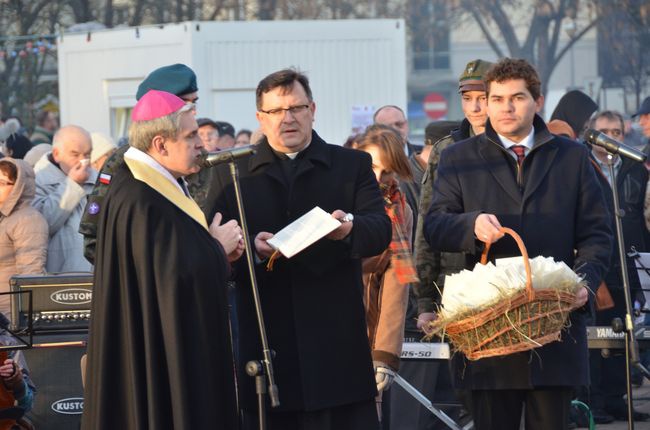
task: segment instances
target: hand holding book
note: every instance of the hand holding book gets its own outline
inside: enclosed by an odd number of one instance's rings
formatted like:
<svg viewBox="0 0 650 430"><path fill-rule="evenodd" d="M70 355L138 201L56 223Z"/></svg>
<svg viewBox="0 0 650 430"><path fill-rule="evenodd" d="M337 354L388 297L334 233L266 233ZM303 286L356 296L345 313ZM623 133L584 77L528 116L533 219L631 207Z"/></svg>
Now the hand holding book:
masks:
<svg viewBox="0 0 650 430"><path fill-rule="evenodd" d="M330 215L339 221L340 225L333 231L325 237L331 240L341 240L348 236L352 230L353 222L353 218L352 214L347 213L341 210L336 210Z"/></svg>
<svg viewBox="0 0 650 430"><path fill-rule="evenodd" d="M330 214L318 207L317 206L290 224L266 241L269 246L278 251L287 258L290 258L317 241L324 237L334 240L339 240L344 238L350 233L352 226L352 221L342 222L336 218L344 219L347 214L341 210L337 210Z"/></svg>

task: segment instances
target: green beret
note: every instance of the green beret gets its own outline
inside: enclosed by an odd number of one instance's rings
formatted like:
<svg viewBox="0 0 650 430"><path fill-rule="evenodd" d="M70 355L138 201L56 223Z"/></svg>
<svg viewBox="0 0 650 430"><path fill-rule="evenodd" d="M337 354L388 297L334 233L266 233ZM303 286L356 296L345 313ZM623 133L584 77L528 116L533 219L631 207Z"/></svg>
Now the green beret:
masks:
<svg viewBox="0 0 650 430"><path fill-rule="evenodd" d="M183 64L175 64L156 69L145 78L139 86L136 95L136 99L138 100L151 89L168 92L178 96L184 95L198 91L196 76L194 72L187 66Z"/></svg>
<svg viewBox="0 0 650 430"><path fill-rule="evenodd" d="M484 75L493 64L493 63L478 59L468 63L466 66L459 79L459 92L472 91L486 91L485 85L483 81Z"/></svg>

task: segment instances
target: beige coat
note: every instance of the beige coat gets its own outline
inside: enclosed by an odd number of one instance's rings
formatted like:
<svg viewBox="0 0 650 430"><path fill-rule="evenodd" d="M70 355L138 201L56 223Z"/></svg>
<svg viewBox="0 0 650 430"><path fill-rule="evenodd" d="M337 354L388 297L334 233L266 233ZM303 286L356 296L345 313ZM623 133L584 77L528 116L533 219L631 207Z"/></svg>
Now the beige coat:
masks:
<svg viewBox="0 0 650 430"><path fill-rule="evenodd" d="M4 203L0 207L0 292L10 291L9 278L16 274L33 274L44 273L46 260L48 240L48 228L47 223L42 215L30 205L35 193L35 179L34 172L28 164L22 160L14 160L10 158L2 158L15 164L18 171L17 178L13 189ZM8 295L1 295L0 300L0 311L9 317L10 305L10 299Z"/></svg>
<svg viewBox="0 0 650 430"><path fill-rule="evenodd" d="M408 298L409 285L400 283L397 279L390 260L390 249L386 249L381 255L364 259L362 264L364 285L364 304L366 308L366 318L369 338L373 360L383 362L395 370L399 369L404 333L405 320ZM412 211L409 206L405 205L405 215L406 221L402 231L410 233L412 231L413 217Z"/></svg>

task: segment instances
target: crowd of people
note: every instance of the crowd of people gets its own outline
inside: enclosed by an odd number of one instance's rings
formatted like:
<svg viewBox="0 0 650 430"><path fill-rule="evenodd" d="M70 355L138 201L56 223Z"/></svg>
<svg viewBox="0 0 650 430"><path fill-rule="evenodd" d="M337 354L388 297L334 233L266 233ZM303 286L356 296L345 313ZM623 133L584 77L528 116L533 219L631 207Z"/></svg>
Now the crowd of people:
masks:
<svg viewBox="0 0 650 430"><path fill-rule="evenodd" d="M591 406L598 423L626 418L624 358L618 355L608 358L587 348L586 325L610 325L612 317L625 315L621 270L615 244L612 187L619 189L626 246L645 253L650 245L650 199L646 166L586 144L581 139L587 127L638 147L641 143L629 119L617 112L604 110L580 90L565 94L547 124L538 113L545 107L539 75L527 61L504 58L495 64L479 59L468 63L458 82L463 121L438 121L427 125L423 147L409 141L409 122L400 106L379 107L366 131L340 146L327 143L312 129L317 107L307 76L291 68L274 72L260 80L256 92L258 131L235 130L231 123L196 117L198 87L194 71L179 63L153 70L138 88L127 145L118 147L110 137L70 124L60 128L51 112L41 114L29 138L16 119L7 119L0 129L5 158L0 160L0 276L6 292L11 275L71 271L95 271L82 428L258 428L255 380L245 373L246 362L264 360L256 307L261 305L279 394L279 407L266 407L268 429L361 429L442 428L427 410L408 410L389 389L397 372L433 399L459 402L451 416L470 415L476 429L516 430L523 420L526 430L564 429L581 419L571 416L570 400L579 398ZM531 255L544 255L566 263L585 279L561 339L531 351L472 361L457 353L448 364L436 362L425 368L400 361L403 339L421 339L436 316L446 275L475 266L486 243L492 245L493 258L519 255L517 247L503 238L502 226L519 232ZM291 258L277 257L269 241L279 231L317 206L341 222L335 230ZM242 230L236 193L228 164L201 169L201 154L254 144L256 153L237 160L247 231ZM12 379L18 407L29 409L34 391L24 360L8 359L0 369L0 377ZM627 266L637 310L647 305L631 256ZM650 97L634 113L646 141L650 136ZM596 309L594 293L607 288L615 305ZM0 313L10 314L9 296L0 296ZM260 297L253 293L248 263L252 264ZM635 420L650 420L646 414L635 412ZM245 255L247 234L253 255ZM613 162L616 180L608 172Z"/></svg>

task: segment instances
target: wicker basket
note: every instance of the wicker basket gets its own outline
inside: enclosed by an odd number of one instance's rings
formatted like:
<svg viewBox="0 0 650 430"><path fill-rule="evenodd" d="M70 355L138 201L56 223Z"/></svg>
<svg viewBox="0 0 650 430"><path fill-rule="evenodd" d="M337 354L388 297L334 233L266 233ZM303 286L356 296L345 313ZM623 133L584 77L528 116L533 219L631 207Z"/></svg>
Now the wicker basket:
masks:
<svg viewBox="0 0 650 430"><path fill-rule="evenodd" d="M446 333L454 347L471 360L494 356L501 356L532 349L560 339L561 330L565 327L569 313L574 308L575 294L571 292L552 289L533 290L529 258L525 247L519 235L511 229L502 227L501 231L510 235L515 239L523 256L526 273L526 288L513 296L485 310L478 310L460 320L448 323L445 327ZM487 243L481 259L481 264L486 264L490 245Z"/></svg>

